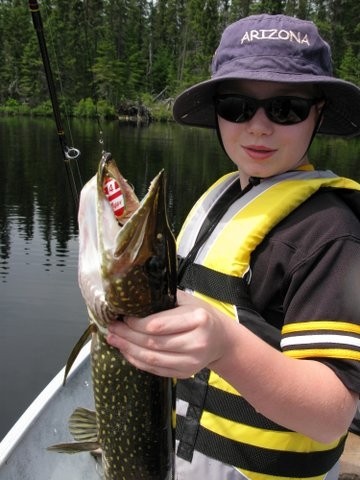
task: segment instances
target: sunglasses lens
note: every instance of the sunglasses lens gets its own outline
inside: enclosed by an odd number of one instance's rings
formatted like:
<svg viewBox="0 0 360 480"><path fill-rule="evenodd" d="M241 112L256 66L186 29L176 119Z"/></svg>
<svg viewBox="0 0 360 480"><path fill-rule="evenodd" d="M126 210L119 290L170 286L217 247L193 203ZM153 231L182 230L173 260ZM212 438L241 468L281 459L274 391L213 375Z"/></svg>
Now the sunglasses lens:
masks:
<svg viewBox="0 0 360 480"><path fill-rule="evenodd" d="M284 97L276 97L263 100L259 100L249 97L238 95L222 95L215 98L216 113L226 120L235 123L241 123L249 121L254 115L257 110L260 106L264 107L267 116L272 122L283 125L290 125L302 122L308 117L310 111L311 105L315 103L314 100L297 97L286 96Z"/></svg>
<svg viewBox="0 0 360 480"><path fill-rule="evenodd" d="M226 120L235 123L241 123L250 120L255 113L257 108L256 102L255 102L250 98L242 96L224 96L216 98L216 110L219 115Z"/></svg>
<svg viewBox="0 0 360 480"><path fill-rule="evenodd" d="M268 117L275 123L286 125L289 125L299 123L305 120L309 114L310 108L312 103L307 99L295 97L279 97L277 98L269 99L265 108Z"/></svg>

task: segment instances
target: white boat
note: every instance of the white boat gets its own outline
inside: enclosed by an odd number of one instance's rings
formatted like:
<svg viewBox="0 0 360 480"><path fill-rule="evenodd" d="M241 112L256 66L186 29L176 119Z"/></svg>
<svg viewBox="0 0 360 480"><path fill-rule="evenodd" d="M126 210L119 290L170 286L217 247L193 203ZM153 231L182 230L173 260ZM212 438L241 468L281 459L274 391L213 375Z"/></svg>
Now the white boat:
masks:
<svg viewBox="0 0 360 480"><path fill-rule="evenodd" d="M102 478L101 462L87 452L70 455L47 451L47 447L53 444L69 441L73 441L67 427L67 421L74 409L80 406L93 409L93 399L90 366L90 342L81 351L68 377L66 384L63 388L64 368L60 371L33 402L0 443L0 480L97 480ZM344 454L341 459L341 478L351 480L360 479L360 436L350 433Z"/></svg>
<svg viewBox="0 0 360 480"><path fill-rule="evenodd" d="M94 409L90 365L90 342L81 351L69 375L65 386L63 386L64 368L58 373L33 402L0 443L0 480L54 480L75 479L98 480L102 478L101 471L101 464L91 455L87 452L70 455L47 451L48 446L66 441L73 441L67 427L67 420L76 407L81 406Z"/></svg>

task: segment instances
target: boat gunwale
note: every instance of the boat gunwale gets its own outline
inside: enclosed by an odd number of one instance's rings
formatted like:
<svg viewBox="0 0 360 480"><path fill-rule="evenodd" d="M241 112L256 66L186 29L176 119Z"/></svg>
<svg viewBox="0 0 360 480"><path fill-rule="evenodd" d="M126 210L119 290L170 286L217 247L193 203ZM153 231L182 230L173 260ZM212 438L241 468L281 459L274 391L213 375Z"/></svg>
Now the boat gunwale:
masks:
<svg viewBox="0 0 360 480"><path fill-rule="evenodd" d="M50 381L28 407L5 436L0 443L0 469L6 462L22 439L41 414L45 408L60 390L63 386L65 367L63 367ZM71 369L67 378L67 382L71 381L71 379L87 359L89 357L90 353L91 342L88 342L81 350Z"/></svg>

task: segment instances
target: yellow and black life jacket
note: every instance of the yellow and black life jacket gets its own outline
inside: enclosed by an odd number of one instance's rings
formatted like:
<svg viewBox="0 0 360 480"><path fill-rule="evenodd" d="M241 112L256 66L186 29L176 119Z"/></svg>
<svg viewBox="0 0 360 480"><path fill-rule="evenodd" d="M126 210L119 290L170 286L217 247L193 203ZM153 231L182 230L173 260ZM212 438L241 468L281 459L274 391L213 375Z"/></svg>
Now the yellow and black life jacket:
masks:
<svg viewBox="0 0 360 480"><path fill-rule="evenodd" d="M320 188L332 188L342 190L360 190L360 185L354 181L336 176L333 172L303 169L283 174L263 181L244 195L241 191L237 172L226 175L218 180L199 200L190 212L178 237L178 251L180 262L179 286L192 292L236 320L236 305L248 302L246 283L250 280L250 255L273 228ZM178 398L188 403L187 415L177 417L178 456L190 462L195 449L208 456L235 467L251 480L303 478L321 480L339 458L343 449L345 437L329 444L322 444L296 432L290 431L257 413L235 389L214 372L204 369L192 378L178 382Z"/></svg>

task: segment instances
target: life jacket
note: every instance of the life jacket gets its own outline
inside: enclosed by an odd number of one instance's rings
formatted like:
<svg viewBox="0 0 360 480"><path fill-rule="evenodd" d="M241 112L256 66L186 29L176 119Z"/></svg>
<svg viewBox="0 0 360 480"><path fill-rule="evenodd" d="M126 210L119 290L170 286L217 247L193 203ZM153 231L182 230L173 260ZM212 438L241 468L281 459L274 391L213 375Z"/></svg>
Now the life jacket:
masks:
<svg viewBox="0 0 360 480"><path fill-rule="evenodd" d="M273 228L302 203L321 188L329 188L349 192L360 191L360 185L352 180L339 177L329 171L303 171L297 170L264 180L244 194L240 189L238 172L227 174L214 183L197 202L189 214L178 237L179 271L179 287L193 291L194 295L201 298L236 320L237 316L236 306L250 301L247 294L247 284L251 277L250 262L251 254ZM194 449L206 455L236 468L251 480L304 478L320 480L334 465L342 453L346 436L328 444L321 443L276 424L255 411L251 405L229 384L214 372L206 368L190 379L178 381L177 396L180 401L188 403L186 416L177 415L178 457L191 461Z"/></svg>

